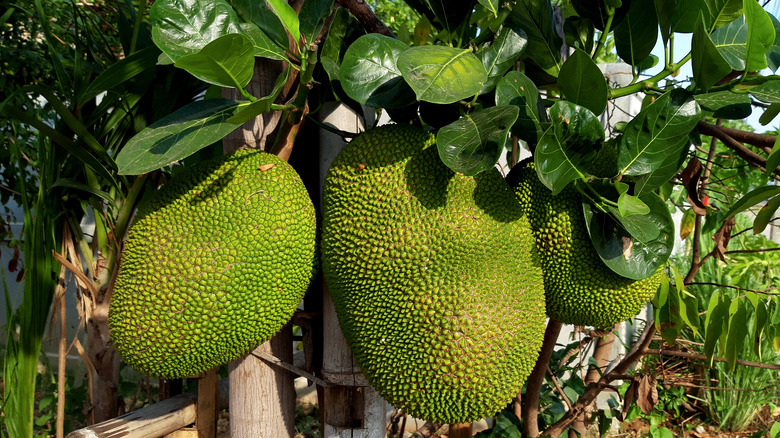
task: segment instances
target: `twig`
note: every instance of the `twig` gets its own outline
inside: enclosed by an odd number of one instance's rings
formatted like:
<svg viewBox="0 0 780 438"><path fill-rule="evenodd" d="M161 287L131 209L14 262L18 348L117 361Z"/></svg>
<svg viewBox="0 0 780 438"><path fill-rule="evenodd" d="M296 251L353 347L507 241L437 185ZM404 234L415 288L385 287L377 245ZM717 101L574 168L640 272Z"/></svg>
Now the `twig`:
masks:
<svg viewBox="0 0 780 438"><path fill-rule="evenodd" d="M775 287L771 287L759 290L746 288L730 285L722 284L711 282L690 282L685 285L705 285L732 289L764 294L771 295L777 295L768 291L775 290L780 290L780 288Z"/></svg>
<svg viewBox="0 0 780 438"><path fill-rule="evenodd" d="M716 357L708 358L706 355L675 350L657 349L647 349L646 354L653 354L683 358L703 360L710 360L720 362L728 362L726 358ZM780 370L780 364L770 364L758 362L741 360L736 360L737 364L759 368L776 370Z"/></svg>
<svg viewBox="0 0 780 438"><path fill-rule="evenodd" d="M568 397L563 391L559 384L557 379L548 364L547 369L547 374L551 379L557 392L558 392L567 408L567 410L571 410L572 406L571 402Z"/></svg>

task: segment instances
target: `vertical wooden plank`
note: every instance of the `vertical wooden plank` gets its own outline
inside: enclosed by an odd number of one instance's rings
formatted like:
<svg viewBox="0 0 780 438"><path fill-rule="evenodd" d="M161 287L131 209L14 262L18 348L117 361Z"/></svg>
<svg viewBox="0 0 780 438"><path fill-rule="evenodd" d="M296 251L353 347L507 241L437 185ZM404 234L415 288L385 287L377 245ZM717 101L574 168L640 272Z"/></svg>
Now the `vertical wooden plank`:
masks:
<svg viewBox="0 0 780 438"><path fill-rule="evenodd" d="M217 429L217 416L219 395L218 388L219 375L217 367L206 372L206 374L198 379L197 395L197 411L196 426L198 433L198 438L215 438Z"/></svg>

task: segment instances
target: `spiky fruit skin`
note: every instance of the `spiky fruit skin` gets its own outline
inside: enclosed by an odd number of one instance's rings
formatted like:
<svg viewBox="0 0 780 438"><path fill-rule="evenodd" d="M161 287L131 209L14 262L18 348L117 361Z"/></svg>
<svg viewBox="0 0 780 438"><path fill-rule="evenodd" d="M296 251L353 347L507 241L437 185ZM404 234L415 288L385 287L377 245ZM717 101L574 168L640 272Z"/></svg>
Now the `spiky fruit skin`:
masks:
<svg viewBox="0 0 780 438"><path fill-rule="evenodd" d="M163 378L177 378L195 375L239 357L273 336L290 318L303 296L314 273L316 264L316 216L312 203L299 177L287 163L270 154L247 150L201 163L175 177L161 189L135 220L127 236L109 314L109 326L113 344L126 363L143 374Z"/></svg>
<svg viewBox="0 0 780 438"><path fill-rule="evenodd" d="M550 318L564 323L601 328L610 328L615 324L635 316L648 301L655 295L663 275L661 271L648 278L636 281L620 276L609 269L602 261L593 247L587 230L582 211L581 195L571 185L555 196L539 179L532 163L516 165L506 178L512 186L524 212L529 217L544 274L547 314Z"/></svg>
<svg viewBox="0 0 780 438"><path fill-rule="evenodd" d="M455 174L439 161L432 135L411 126L389 126L373 129L359 136L344 149L330 168L324 186L322 251L324 274L335 304L341 328L370 384L389 402L413 416L435 423L467 423L497 413L516 395L535 364L543 337L545 316L541 272L533 260L531 234L510 189L498 172L488 171L473 178Z"/></svg>

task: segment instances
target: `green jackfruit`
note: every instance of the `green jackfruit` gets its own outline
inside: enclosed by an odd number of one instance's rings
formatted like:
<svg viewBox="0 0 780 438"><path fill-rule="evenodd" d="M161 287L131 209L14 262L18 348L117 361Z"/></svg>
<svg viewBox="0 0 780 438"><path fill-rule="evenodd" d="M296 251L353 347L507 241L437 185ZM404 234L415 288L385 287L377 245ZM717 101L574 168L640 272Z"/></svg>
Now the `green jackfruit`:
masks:
<svg viewBox="0 0 780 438"><path fill-rule="evenodd" d="M507 178L530 221L544 274L547 314L552 319L569 324L607 328L635 316L656 293L664 274L660 271L649 278L636 281L617 275L604 264L593 247L583 217L581 195L570 185L555 196L539 180L532 163L525 165L521 163L514 167Z"/></svg>
<svg viewBox="0 0 780 438"><path fill-rule="evenodd" d="M314 273L316 261L316 218L312 203L299 177L287 163L270 154L247 150L201 163L173 178L138 215L128 233L109 313L109 327L114 346L126 363L141 373L162 378L176 378L195 375L239 357L270 338L289 320L303 296Z"/></svg>
<svg viewBox="0 0 780 438"><path fill-rule="evenodd" d="M368 131L347 145L331 166L325 182L323 208L323 270L344 334L370 384L391 404L416 417L439 423L468 422L497 413L517 394L534 365L543 337L545 316L541 270L532 261L532 236L509 187L497 171L484 172L473 178L455 174L440 162L432 135L408 125L381 127Z"/></svg>

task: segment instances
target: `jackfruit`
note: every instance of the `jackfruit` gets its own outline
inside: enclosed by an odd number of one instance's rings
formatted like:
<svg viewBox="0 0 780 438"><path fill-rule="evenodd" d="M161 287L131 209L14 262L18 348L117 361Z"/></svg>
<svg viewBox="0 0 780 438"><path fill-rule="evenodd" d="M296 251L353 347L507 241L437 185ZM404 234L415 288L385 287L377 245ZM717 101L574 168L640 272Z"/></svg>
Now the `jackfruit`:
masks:
<svg viewBox="0 0 780 438"><path fill-rule="evenodd" d="M516 396L533 367L541 347L545 323L543 285L540 268L533 263L531 232L508 185L495 169L470 178L450 171L439 159L432 135L408 125L394 125L371 129L348 144L331 166L324 185L322 254L324 275L335 305L343 333L368 381L388 402L415 417L438 423L468 422L495 414Z"/></svg>
<svg viewBox="0 0 780 438"><path fill-rule="evenodd" d="M303 296L316 268L316 217L312 203L299 177L288 164L275 156L258 151L245 150L201 163L173 178L159 190L135 220L127 236L109 312L109 327L114 347L127 364L142 373L161 378L177 378L195 375L239 357L270 338L289 320Z"/></svg>
<svg viewBox="0 0 780 438"><path fill-rule="evenodd" d="M510 172L506 179L514 190L524 212L529 218L544 275L547 315L551 318L563 323L601 328L610 328L615 324L635 316L655 294L664 275L661 271L643 280L635 281L616 274L605 265L592 245L583 216L581 196L574 187L569 186L555 196L538 178L533 163L519 163Z"/></svg>

